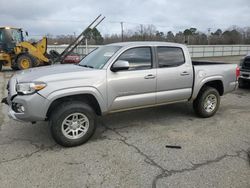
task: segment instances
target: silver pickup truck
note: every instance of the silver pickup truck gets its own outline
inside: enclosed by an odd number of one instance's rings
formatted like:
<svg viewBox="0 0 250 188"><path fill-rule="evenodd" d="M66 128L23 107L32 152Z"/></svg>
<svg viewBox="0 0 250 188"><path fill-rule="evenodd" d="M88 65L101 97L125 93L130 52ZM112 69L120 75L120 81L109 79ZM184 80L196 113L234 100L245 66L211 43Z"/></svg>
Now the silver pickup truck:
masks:
<svg viewBox="0 0 250 188"><path fill-rule="evenodd" d="M160 42L130 42L126 43L117 43L104 46L97 49L84 58L78 65L56 65L40 68L35 68L18 72L11 78L8 84L8 97L1 101L9 105L9 116L14 119L28 122L45 121L49 121L51 128L52 135L56 142L64 146L76 146L82 144L88 140L94 132L96 125L96 116L121 111L167 104L171 103L192 101L194 110L198 116L206 118L214 115L219 107L221 96L236 89L238 82L239 70L236 64L192 61L186 46L179 44Z"/></svg>

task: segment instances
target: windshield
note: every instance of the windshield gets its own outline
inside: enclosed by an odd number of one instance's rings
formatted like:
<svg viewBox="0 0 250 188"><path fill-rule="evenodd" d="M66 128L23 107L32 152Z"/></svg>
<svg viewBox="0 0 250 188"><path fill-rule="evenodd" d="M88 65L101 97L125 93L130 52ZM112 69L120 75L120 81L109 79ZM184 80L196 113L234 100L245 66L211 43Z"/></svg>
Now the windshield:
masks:
<svg viewBox="0 0 250 188"><path fill-rule="evenodd" d="M98 69L102 69L104 66L108 61L115 53L116 52L122 47L120 46L103 46L98 48L86 56L79 64L81 66Z"/></svg>
<svg viewBox="0 0 250 188"><path fill-rule="evenodd" d="M5 29L0 29L0 42L5 43L19 43L23 41L22 32L20 29L7 29L3 28Z"/></svg>
<svg viewBox="0 0 250 188"><path fill-rule="evenodd" d="M18 43L22 42L23 38L22 40L22 31L21 30L13 29L9 29L5 30L7 31L7 37L12 38L10 39L16 43Z"/></svg>

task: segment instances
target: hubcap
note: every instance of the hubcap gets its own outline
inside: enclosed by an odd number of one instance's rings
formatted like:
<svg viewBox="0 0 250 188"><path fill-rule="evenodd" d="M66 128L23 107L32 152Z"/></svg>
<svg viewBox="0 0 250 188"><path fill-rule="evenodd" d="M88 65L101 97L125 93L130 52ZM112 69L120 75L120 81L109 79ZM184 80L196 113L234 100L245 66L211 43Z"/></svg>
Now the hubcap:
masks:
<svg viewBox="0 0 250 188"><path fill-rule="evenodd" d="M21 65L23 69L28 69L30 67L30 63L28 59L24 59L21 61Z"/></svg>
<svg viewBox="0 0 250 188"><path fill-rule="evenodd" d="M209 94L206 98L204 103L204 107L205 111L209 113L214 111L217 105L217 97L213 94Z"/></svg>
<svg viewBox="0 0 250 188"><path fill-rule="evenodd" d="M81 113L73 113L65 118L62 124L62 132L64 136L70 139L77 139L85 135L89 127L89 122L88 117Z"/></svg>

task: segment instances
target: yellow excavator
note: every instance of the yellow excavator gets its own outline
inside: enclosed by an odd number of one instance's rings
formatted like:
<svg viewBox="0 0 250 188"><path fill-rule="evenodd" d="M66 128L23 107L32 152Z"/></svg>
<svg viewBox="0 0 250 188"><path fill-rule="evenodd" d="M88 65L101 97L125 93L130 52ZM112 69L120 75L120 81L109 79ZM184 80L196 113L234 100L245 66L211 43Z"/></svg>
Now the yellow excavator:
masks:
<svg viewBox="0 0 250 188"><path fill-rule="evenodd" d="M62 61L78 47L87 37L88 31L97 27L105 18L100 14L73 42L66 47L62 53L58 53L57 51L53 50L50 51L48 55L47 50L47 38L43 37L40 41L31 43L24 40L23 31L21 28L7 27L0 27L0 72L3 66L11 67L14 70L21 70L44 65L49 65L53 63L60 62L64 62ZM28 35L27 31L26 33L27 37Z"/></svg>
<svg viewBox="0 0 250 188"><path fill-rule="evenodd" d="M24 40L23 30L21 28L5 27L0 27L0 70L1 72L3 66L11 67L14 70L21 70L43 65L51 64L51 62L47 54L47 38L43 37L40 41L32 43L25 41ZM27 31L25 35L28 35Z"/></svg>

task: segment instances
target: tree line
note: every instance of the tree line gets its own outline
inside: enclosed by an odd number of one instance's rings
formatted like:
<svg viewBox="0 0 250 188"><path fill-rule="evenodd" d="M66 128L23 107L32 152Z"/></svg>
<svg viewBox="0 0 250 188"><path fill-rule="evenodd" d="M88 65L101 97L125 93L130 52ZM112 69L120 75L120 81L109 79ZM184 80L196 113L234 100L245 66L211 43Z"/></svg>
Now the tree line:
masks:
<svg viewBox="0 0 250 188"><path fill-rule="evenodd" d="M154 25L141 25L133 29L124 31L123 30L123 35L119 34L106 35L102 36L100 32L96 28L92 30L91 29L86 32L86 35L88 39L88 44L94 44L99 45L112 43L116 42L127 41L163 41L170 42L183 43L191 45L205 45L209 44L213 45L220 44L250 44L250 27L243 28L234 26L229 28L225 30L219 29L219 28L213 31L208 30L206 33L200 31L196 28L191 27L175 33L172 31L164 32L157 30ZM49 45L50 44L69 44L74 40L76 36L72 35L62 35L54 37L51 35L47 35Z"/></svg>

